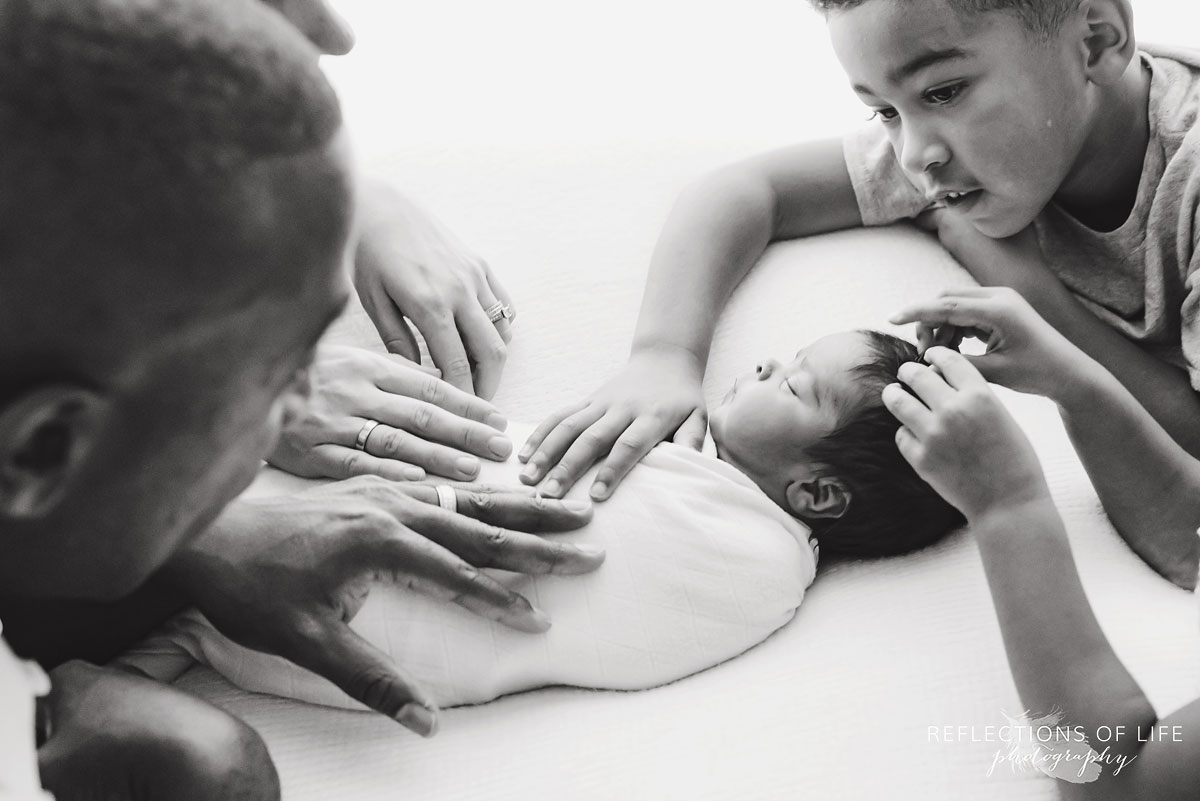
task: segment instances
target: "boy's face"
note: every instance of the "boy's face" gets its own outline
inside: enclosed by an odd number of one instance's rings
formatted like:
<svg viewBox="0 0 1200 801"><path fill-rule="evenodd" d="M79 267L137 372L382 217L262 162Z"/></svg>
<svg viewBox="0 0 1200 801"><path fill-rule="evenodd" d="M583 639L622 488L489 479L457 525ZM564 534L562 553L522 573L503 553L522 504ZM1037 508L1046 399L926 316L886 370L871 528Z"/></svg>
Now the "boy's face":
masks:
<svg viewBox="0 0 1200 801"><path fill-rule="evenodd" d="M759 364L754 371L737 379L721 403L710 415L710 428L721 457L751 475L761 487L765 480L785 487L792 467L806 462L804 449L833 432L841 417L841 410L860 399L861 392L852 370L870 359L871 355L864 335L852 331L827 336L799 351L787 365L770 359Z"/></svg>
<svg viewBox="0 0 1200 801"><path fill-rule="evenodd" d="M971 15L956 13L945 0L869 0L856 7L829 13L828 24L834 48L858 96L874 111L885 127L897 159L910 181L929 198L966 217L980 232L993 237L1011 236L1028 226L1070 174L1082 146L1087 112L1078 49L1071 46L1068 21L1061 32L1046 39L1029 31L1015 15L998 11Z"/></svg>

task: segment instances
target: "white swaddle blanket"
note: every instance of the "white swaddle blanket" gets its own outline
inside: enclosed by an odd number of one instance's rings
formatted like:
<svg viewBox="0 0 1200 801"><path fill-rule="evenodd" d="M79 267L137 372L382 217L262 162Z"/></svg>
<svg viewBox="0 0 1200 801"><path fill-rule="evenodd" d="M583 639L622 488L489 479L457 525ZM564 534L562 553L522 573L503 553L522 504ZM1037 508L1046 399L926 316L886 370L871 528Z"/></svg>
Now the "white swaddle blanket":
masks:
<svg viewBox="0 0 1200 801"><path fill-rule="evenodd" d="M351 625L429 690L442 707L485 702L505 694L548 685L567 685L603 689L644 689L671 682L727 660L757 644L792 618L816 572L808 528L778 507L743 473L714 457L671 444L661 444L634 469L611 499L597 506L593 521L578 531L552 537L604 547L607 561L595 572L584 576L528 576L502 571L488 571L546 612L554 623L546 634L520 633L458 607L391 586L375 586ZM154 661L180 648L245 689L339 707L360 708L331 683L282 659L243 648L220 635L196 612L186 613L126 659L158 676ZM483 482L514 484L521 465L513 457L504 464L484 463ZM592 478L589 473L567 497L585 497ZM528 431L510 431L517 443Z"/></svg>

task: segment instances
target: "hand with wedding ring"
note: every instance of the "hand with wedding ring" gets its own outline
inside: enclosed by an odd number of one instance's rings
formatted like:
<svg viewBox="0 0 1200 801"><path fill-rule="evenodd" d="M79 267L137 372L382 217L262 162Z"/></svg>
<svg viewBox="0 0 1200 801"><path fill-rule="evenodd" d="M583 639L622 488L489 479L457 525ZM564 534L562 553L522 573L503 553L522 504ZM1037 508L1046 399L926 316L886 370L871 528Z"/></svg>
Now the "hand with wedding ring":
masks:
<svg viewBox="0 0 1200 801"><path fill-rule="evenodd" d="M363 605L374 581L398 584L531 634L543 632L552 624L544 612L479 569L494 568L530 574L578 575L594 571L604 560L603 550L558 542L526 532L566 532L590 521L593 509L587 501L554 501L523 489L397 483L365 476L282 497L234 501L209 530L168 564L166 578L180 588L221 633L248 647L279 655L330 680L354 698L426 737L435 732L437 708L423 689L401 672L385 655L353 632L348 623Z"/></svg>
<svg viewBox="0 0 1200 801"><path fill-rule="evenodd" d="M358 475L376 475L394 480L421 480L427 472L459 480L471 480L479 474L480 459L505 460L514 447L503 431L508 421L488 402L462 391L398 356L377 354L360 348L341 346L320 346L309 372L313 394L310 404L285 423L278 444L266 461L279 468L303 477L347 478Z"/></svg>
<svg viewBox="0 0 1200 801"><path fill-rule="evenodd" d="M488 400L496 394L504 367L515 314L512 301L487 264L456 239L444 225L391 188L379 183L364 187L360 204L361 234L355 257L354 281L361 301L389 351L419 363L420 351L408 320L424 338L433 361L447 383Z"/></svg>

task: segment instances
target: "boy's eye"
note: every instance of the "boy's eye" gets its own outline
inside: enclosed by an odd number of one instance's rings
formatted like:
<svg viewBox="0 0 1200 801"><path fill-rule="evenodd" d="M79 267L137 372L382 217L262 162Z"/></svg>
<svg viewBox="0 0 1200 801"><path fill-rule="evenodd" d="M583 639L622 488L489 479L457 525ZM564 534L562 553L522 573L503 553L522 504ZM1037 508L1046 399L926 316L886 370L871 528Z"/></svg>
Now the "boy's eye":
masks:
<svg viewBox="0 0 1200 801"><path fill-rule="evenodd" d="M869 118L870 120L879 119L885 122L889 122L895 120L899 115L895 108L885 108L875 109Z"/></svg>
<svg viewBox="0 0 1200 801"><path fill-rule="evenodd" d="M965 81L957 83L929 90L924 93L923 98L929 103L935 105L944 105L954 100L966 87Z"/></svg>

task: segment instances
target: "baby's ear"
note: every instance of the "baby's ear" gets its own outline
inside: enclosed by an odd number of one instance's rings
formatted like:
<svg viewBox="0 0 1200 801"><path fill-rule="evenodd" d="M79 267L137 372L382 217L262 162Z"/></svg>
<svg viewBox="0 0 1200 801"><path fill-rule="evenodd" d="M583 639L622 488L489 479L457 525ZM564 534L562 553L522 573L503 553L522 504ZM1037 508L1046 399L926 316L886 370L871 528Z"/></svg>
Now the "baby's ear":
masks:
<svg viewBox="0 0 1200 801"><path fill-rule="evenodd" d="M92 390L68 384L57 384L35 388L0 407L0 519L29 520L44 518L57 507L67 488L78 475L102 434L110 412L110 403Z"/></svg>
<svg viewBox="0 0 1200 801"><path fill-rule="evenodd" d="M786 495L789 507L795 515L802 518L840 518L847 512L851 499L850 489L837 477L821 476L803 480L795 480L787 486Z"/></svg>

